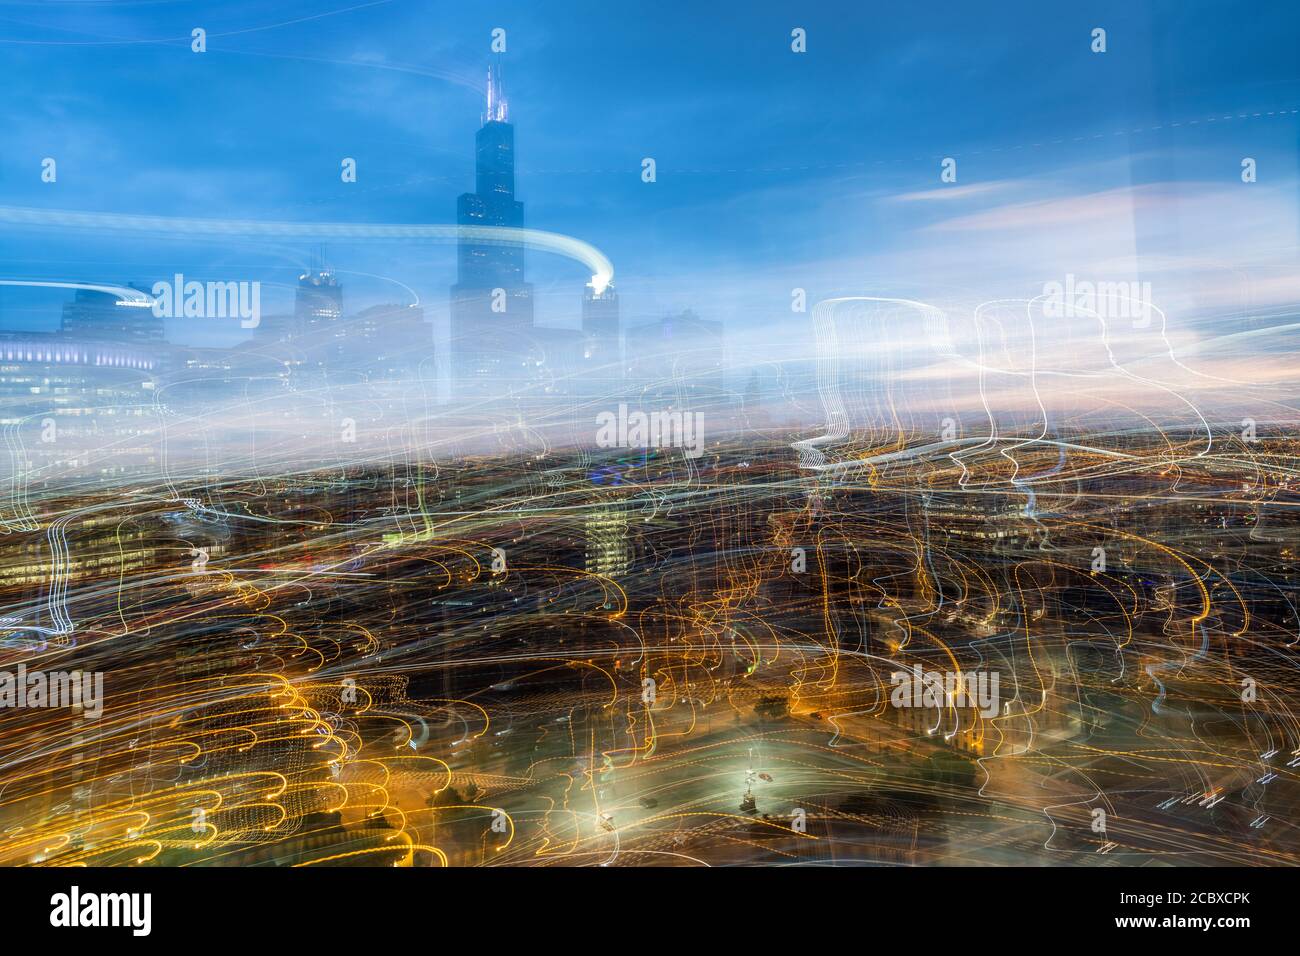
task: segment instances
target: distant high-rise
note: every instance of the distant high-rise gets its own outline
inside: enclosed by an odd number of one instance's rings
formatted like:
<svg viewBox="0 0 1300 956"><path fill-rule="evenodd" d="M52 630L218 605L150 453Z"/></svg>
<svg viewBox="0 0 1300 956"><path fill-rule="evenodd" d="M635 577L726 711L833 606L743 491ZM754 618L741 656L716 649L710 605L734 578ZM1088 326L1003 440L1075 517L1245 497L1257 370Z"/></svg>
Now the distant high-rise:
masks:
<svg viewBox="0 0 1300 956"><path fill-rule="evenodd" d="M63 304L61 330L63 334L89 340L112 342L119 345L154 347L162 345L165 339L164 320L154 314L151 308L127 303L119 296L111 292L88 289L77 289L72 301ZM137 289L153 298L147 290L131 285Z"/></svg>
<svg viewBox="0 0 1300 956"><path fill-rule="evenodd" d="M466 397L504 394L529 378L526 368L535 362L527 343L534 324L533 289L525 280L523 246L516 244L492 243L464 235L458 243L458 280L451 290L451 369L455 396ZM523 228L524 222L523 204L515 199L514 127L508 121L508 108L501 87L499 71L488 70L487 111L476 137L476 191L459 196L456 221L462 226Z"/></svg>
<svg viewBox="0 0 1300 956"><path fill-rule="evenodd" d="M346 331L343 324L343 291L332 269L327 266L313 267L299 277L296 293L292 335L295 346L303 352L305 366L319 368L336 366L344 358Z"/></svg>
<svg viewBox="0 0 1300 956"><path fill-rule="evenodd" d="M332 270L314 268L299 276L295 299L295 325L294 334L299 337L324 335L331 336L340 322L342 315L342 288Z"/></svg>
<svg viewBox="0 0 1300 956"><path fill-rule="evenodd" d="M606 392L612 390L623 378L619 298L611 283L599 295L589 286L582 299L583 375L593 388Z"/></svg>
<svg viewBox="0 0 1300 956"><path fill-rule="evenodd" d="M433 374L433 353L432 330L425 322L423 309L420 305L390 303L372 306L356 314L347 323L349 363L353 368L363 368L377 380L429 379Z"/></svg>
<svg viewBox="0 0 1300 956"><path fill-rule="evenodd" d="M8 434L10 456L0 458L0 474L12 475L19 470L29 471L33 480L67 476L74 472L104 476L137 473L156 467L156 449L149 440L161 350L119 329L109 336L101 325L84 336L70 334L66 328L58 333L0 333L0 425ZM122 307L122 312L150 315L148 308ZM70 308L75 318L93 310L80 310L65 306L65 319ZM15 449L25 449L21 457L15 455Z"/></svg>
<svg viewBox="0 0 1300 956"><path fill-rule="evenodd" d="M616 578L626 575L631 567L631 545L629 539L629 525L627 513L623 503L612 497L606 495L604 501L587 509L584 516L585 546L585 569L590 573Z"/></svg>

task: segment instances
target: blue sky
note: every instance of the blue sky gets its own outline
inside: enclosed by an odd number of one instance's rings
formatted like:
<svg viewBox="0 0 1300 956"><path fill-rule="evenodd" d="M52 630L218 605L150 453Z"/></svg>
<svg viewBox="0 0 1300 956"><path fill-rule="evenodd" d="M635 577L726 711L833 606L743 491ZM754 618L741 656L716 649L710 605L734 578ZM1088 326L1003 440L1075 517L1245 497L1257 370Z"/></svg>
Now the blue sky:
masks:
<svg viewBox="0 0 1300 956"><path fill-rule="evenodd" d="M1237 308L1204 287L1207 257L1229 274L1245 265L1281 270L1296 260L1297 10L1293 3L1096 3L900 4L686 3L338 3L0 3L0 47L7 89L0 103L0 205L196 217L317 221L451 223L456 195L472 187L472 146L493 27L506 28L505 78L519 154L519 190L531 227L575 235L599 247L613 260L628 322L686 306L726 322L733 341L773 349L789 333L790 288L808 287L810 298L853 292L962 302L1023 293L1067 271L1082 273L1116 255L1202 265L1165 282L1170 300L1189 310ZM148 282L180 270L200 277L261 279L269 312L285 307L293 274L307 262L310 244L102 235L0 226L1 277ZM455 263L450 246L331 245L330 258L346 278L350 307L401 299L413 287L439 328ZM574 325L585 275L570 261L530 254L542 322ZM227 330L176 329L177 339L220 343ZM339 159L358 159L358 183L340 183ZM957 158L958 183L940 184L939 160ZM1260 181L1241 184L1239 162L1255 157ZM40 160L58 159L58 183L40 182ZM790 51L791 28L806 28L808 53ZM208 52L190 52L190 30L206 28ZM36 325L55 316L55 300L24 316ZM1107 29L1107 53L1090 52L1092 28ZM640 182L641 159L657 160L658 182Z"/></svg>

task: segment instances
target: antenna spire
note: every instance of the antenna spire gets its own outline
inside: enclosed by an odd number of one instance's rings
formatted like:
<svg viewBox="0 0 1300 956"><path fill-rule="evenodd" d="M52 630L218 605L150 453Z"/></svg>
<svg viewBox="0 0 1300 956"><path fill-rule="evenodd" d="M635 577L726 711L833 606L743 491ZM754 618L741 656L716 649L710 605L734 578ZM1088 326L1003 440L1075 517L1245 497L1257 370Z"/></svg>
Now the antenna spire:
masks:
<svg viewBox="0 0 1300 956"><path fill-rule="evenodd" d="M500 64L498 63L494 71L492 64L488 68L487 97L487 110L483 122L506 122L508 118L508 105L502 89Z"/></svg>

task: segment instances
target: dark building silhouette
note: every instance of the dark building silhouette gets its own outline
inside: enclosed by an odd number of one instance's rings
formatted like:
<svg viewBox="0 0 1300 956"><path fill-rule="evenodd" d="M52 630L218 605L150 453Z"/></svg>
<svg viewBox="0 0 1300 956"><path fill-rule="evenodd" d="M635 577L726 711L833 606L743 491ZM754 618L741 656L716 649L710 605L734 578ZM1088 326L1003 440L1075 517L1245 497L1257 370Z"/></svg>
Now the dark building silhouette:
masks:
<svg viewBox="0 0 1300 956"><path fill-rule="evenodd" d="M590 286L582 299L582 374L589 391L596 394L608 395L617 391L623 379L623 357L621 343L620 310L618 294L612 284L597 295Z"/></svg>
<svg viewBox="0 0 1300 956"><path fill-rule="evenodd" d="M346 324L350 367L363 368L374 378L393 380L412 377L431 378L433 374L433 354L432 331L425 321L423 308L418 305L386 303L369 307L353 316Z"/></svg>
<svg viewBox="0 0 1300 956"><path fill-rule="evenodd" d="M294 336L301 338L311 338L319 342L339 336L343 307L343 290L331 268L325 267L321 269L314 268L299 276L295 297Z"/></svg>
<svg viewBox="0 0 1300 956"><path fill-rule="evenodd" d="M84 340L107 341L125 346L158 347L165 342L164 319L156 316L151 308L124 302L118 295L110 292L87 289L77 289L72 301L63 305L60 333ZM153 298L149 290L132 285L133 288Z"/></svg>
<svg viewBox="0 0 1300 956"><path fill-rule="evenodd" d="M341 364L347 354L346 342L348 331L343 320L343 289L332 268L313 260L309 269L299 275L295 292L294 309L291 315L265 315L248 345L257 349L265 349L282 360L286 369L320 372Z"/></svg>
<svg viewBox="0 0 1300 956"><path fill-rule="evenodd" d="M534 326L533 289L525 280L523 247L465 237L458 243L458 280L451 290L451 370L455 397L501 396L530 381L536 361L529 344ZM515 199L514 127L508 122L508 108L501 91L499 72L488 71L487 110L476 138L476 191L459 196L456 221L462 226L523 228L524 222L523 204Z"/></svg>

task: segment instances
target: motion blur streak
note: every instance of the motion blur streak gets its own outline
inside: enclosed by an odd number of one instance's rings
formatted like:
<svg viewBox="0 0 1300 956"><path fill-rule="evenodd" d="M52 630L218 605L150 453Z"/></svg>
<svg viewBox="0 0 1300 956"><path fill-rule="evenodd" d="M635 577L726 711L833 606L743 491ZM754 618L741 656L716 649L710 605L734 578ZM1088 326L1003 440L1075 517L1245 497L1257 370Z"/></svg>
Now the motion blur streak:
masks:
<svg viewBox="0 0 1300 956"><path fill-rule="evenodd" d="M165 236L186 235L292 238L316 241L334 239L363 240L432 240L436 242L462 242L467 240L484 245L525 246L565 256L586 266L592 273L591 285L597 295L603 293L615 276L612 264L598 249L580 239L535 229L483 226L449 225L269 222L246 220L218 220L84 212L0 206L0 223L23 226L39 226L102 231L140 232ZM55 286L99 289L104 287L62 283ZM29 283L47 286L51 283Z"/></svg>

